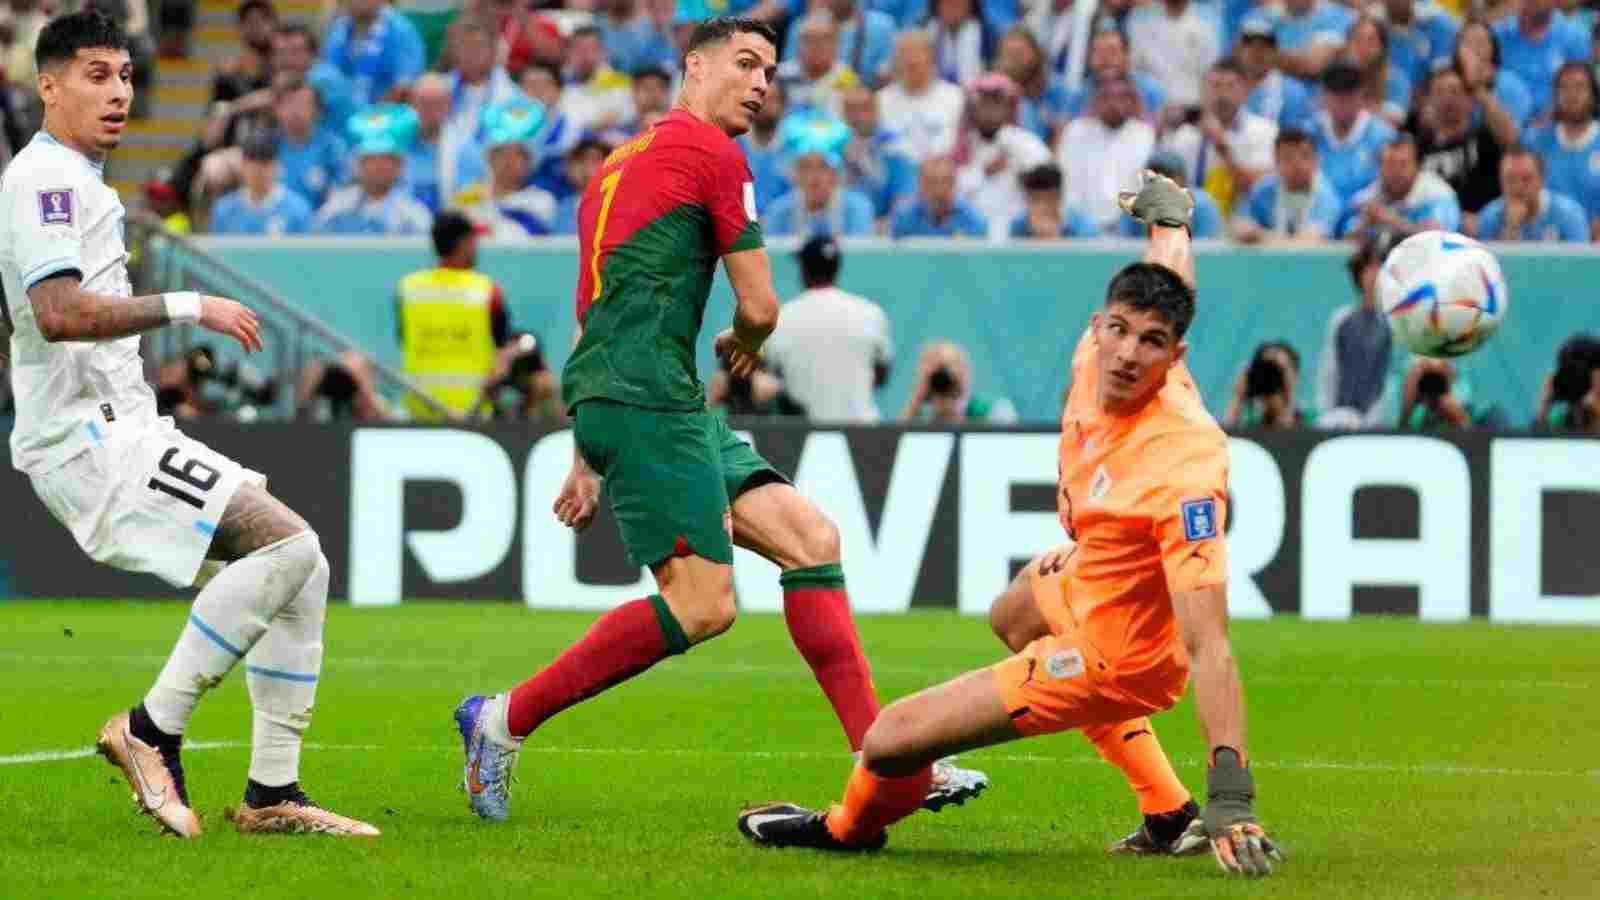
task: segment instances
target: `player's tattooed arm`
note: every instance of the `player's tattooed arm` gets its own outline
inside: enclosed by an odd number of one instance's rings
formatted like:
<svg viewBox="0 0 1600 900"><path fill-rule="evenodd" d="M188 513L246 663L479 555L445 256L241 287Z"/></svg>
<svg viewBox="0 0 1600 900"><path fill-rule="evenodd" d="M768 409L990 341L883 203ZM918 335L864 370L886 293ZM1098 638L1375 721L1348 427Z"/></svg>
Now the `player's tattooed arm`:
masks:
<svg viewBox="0 0 1600 900"><path fill-rule="evenodd" d="M162 327L171 323L166 296L160 294L126 297L102 294L84 289L76 273L68 272L43 280L28 290L28 297L41 333L47 341L89 341L117 339ZM260 325L254 312L237 302L218 297L201 296L198 324L205 329L234 338L248 351L261 350Z"/></svg>
<svg viewBox="0 0 1600 900"><path fill-rule="evenodd" d="M123 337L162 327L170 322L163 296L154 295L114 300L83 289L76 274L65 273L39 282L27 292L40 331L47 341L80 340L103 340Z"/></svg>

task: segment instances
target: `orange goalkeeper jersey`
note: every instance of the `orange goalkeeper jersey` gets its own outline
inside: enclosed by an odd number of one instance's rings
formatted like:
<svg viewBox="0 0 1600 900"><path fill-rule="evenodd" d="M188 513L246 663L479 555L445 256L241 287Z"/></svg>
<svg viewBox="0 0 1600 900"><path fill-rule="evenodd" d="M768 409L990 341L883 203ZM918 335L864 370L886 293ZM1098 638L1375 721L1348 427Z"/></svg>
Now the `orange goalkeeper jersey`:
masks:
<svg viewBox="0 0 1600 900"><path fill-rule="evenodd" d="M1057 630L1073 629L1096 648L1120 678L1165 680L1187 676L1187 661L1171 606L1171 594L1222 584L1226 580L1227 562L1223 535L1227 512L1228 455L1226 437L1208 412L1185 364L1174 365L1155 398L1135 414L1120 416L1103 413L1097 404L1098 371L1092 333L1085 331L1073 358L1073 381L1061 428L1058 506L1061 521L1075 545L1062 584L1060 603L1050 602L1042 612Z"/></svg>

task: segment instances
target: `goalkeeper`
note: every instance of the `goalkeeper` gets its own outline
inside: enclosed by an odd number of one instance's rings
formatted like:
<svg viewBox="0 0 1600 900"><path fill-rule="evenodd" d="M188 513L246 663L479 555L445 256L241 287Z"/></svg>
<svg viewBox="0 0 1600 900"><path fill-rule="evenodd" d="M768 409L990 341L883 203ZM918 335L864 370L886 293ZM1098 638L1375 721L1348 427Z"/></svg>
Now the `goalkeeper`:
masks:
<svg viewBox="0 0 1600 900"><path fill-rule="evenodd" d="M934 761L950 754L1032 736L1080 728L1091 735L1169 708L1179 700L1193 671L1197 710L1208 745L1208 803L1186 827L1186 840L1209 844L1224 871L1265 876L1284 856L1253 815L1254 783L1248 760L1243 695L1228 636L1226 576L1227 444L1183 364L1186 331L1194 315L1193 264L1188 226L1194 200L1171 180L1146 172L1140 192L1120 197L1124 209L1152 229L1146 259L1126 266L1113 278L1074 355L1072 388L1062 423L1058 508L1071 544L1041 557L1028 571L1040 635L1011 658L902 699L883 710L866 735L862 758L849 779L842 803L818 811L780 802L743 811L739 830L758 844L838 850L876 849L886 843L886 828L921 807Z"/></svg>

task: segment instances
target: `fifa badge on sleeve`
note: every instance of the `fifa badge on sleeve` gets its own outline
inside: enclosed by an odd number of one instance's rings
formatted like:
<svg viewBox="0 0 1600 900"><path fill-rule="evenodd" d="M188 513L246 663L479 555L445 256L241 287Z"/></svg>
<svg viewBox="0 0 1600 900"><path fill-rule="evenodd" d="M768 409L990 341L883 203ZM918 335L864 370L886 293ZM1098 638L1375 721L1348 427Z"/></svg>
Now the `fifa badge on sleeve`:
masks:
<svg viewBox="0 0 1600 900"><path fill-rule="evenodd" d="M73 192L69 189L53 189L38 192L42 226L73 225Z"/></svg>
<svg viewBox="0 0 1600 900"><path fill-rule="evenodd" d="M1186 540L1192 542L1211 539L1217 537L1215 501L1213 498L1185 501L1180 505Z"/></svg>

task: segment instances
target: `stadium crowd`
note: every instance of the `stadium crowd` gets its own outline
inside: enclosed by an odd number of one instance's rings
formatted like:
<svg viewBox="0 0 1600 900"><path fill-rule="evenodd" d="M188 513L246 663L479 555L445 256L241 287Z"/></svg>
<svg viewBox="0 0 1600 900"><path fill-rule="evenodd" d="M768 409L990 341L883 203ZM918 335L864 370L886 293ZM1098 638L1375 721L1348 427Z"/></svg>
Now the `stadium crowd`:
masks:
<svg viewBox="0 0 1600 900"><path fill-rule="evenodd" d="M1074 86L1074 5L1062 0L725 0L571 0L563 4L471 0L447 12L398 8L379 0L346 0L322 29L281 22L269 0L247 0L238 7L240 51L215 77L211 114L189 155L166 182L181 209L220 233L417 234L441 208L459 208L499 237L573 233L576 194L599 159L667 112L676 89L679 53L692 23L714 12L742 13L772 20L782 39L778 76L755 128L741 139L754 175L757 205L768 235L954 236L1008 241L1137 234L1112 199L1146 165L1182 179L1197 195L1196 236L1252 243L1323 241L1446 226L1490 240L1586 241L1600 233L1600 130L1594 62L1595 11L1577 0L1381 0L1370 5L1329 0L1101 0L1083 44L1080 82ZM22 15L7 59L20 65L19 47L38 14Z"/></svg>

